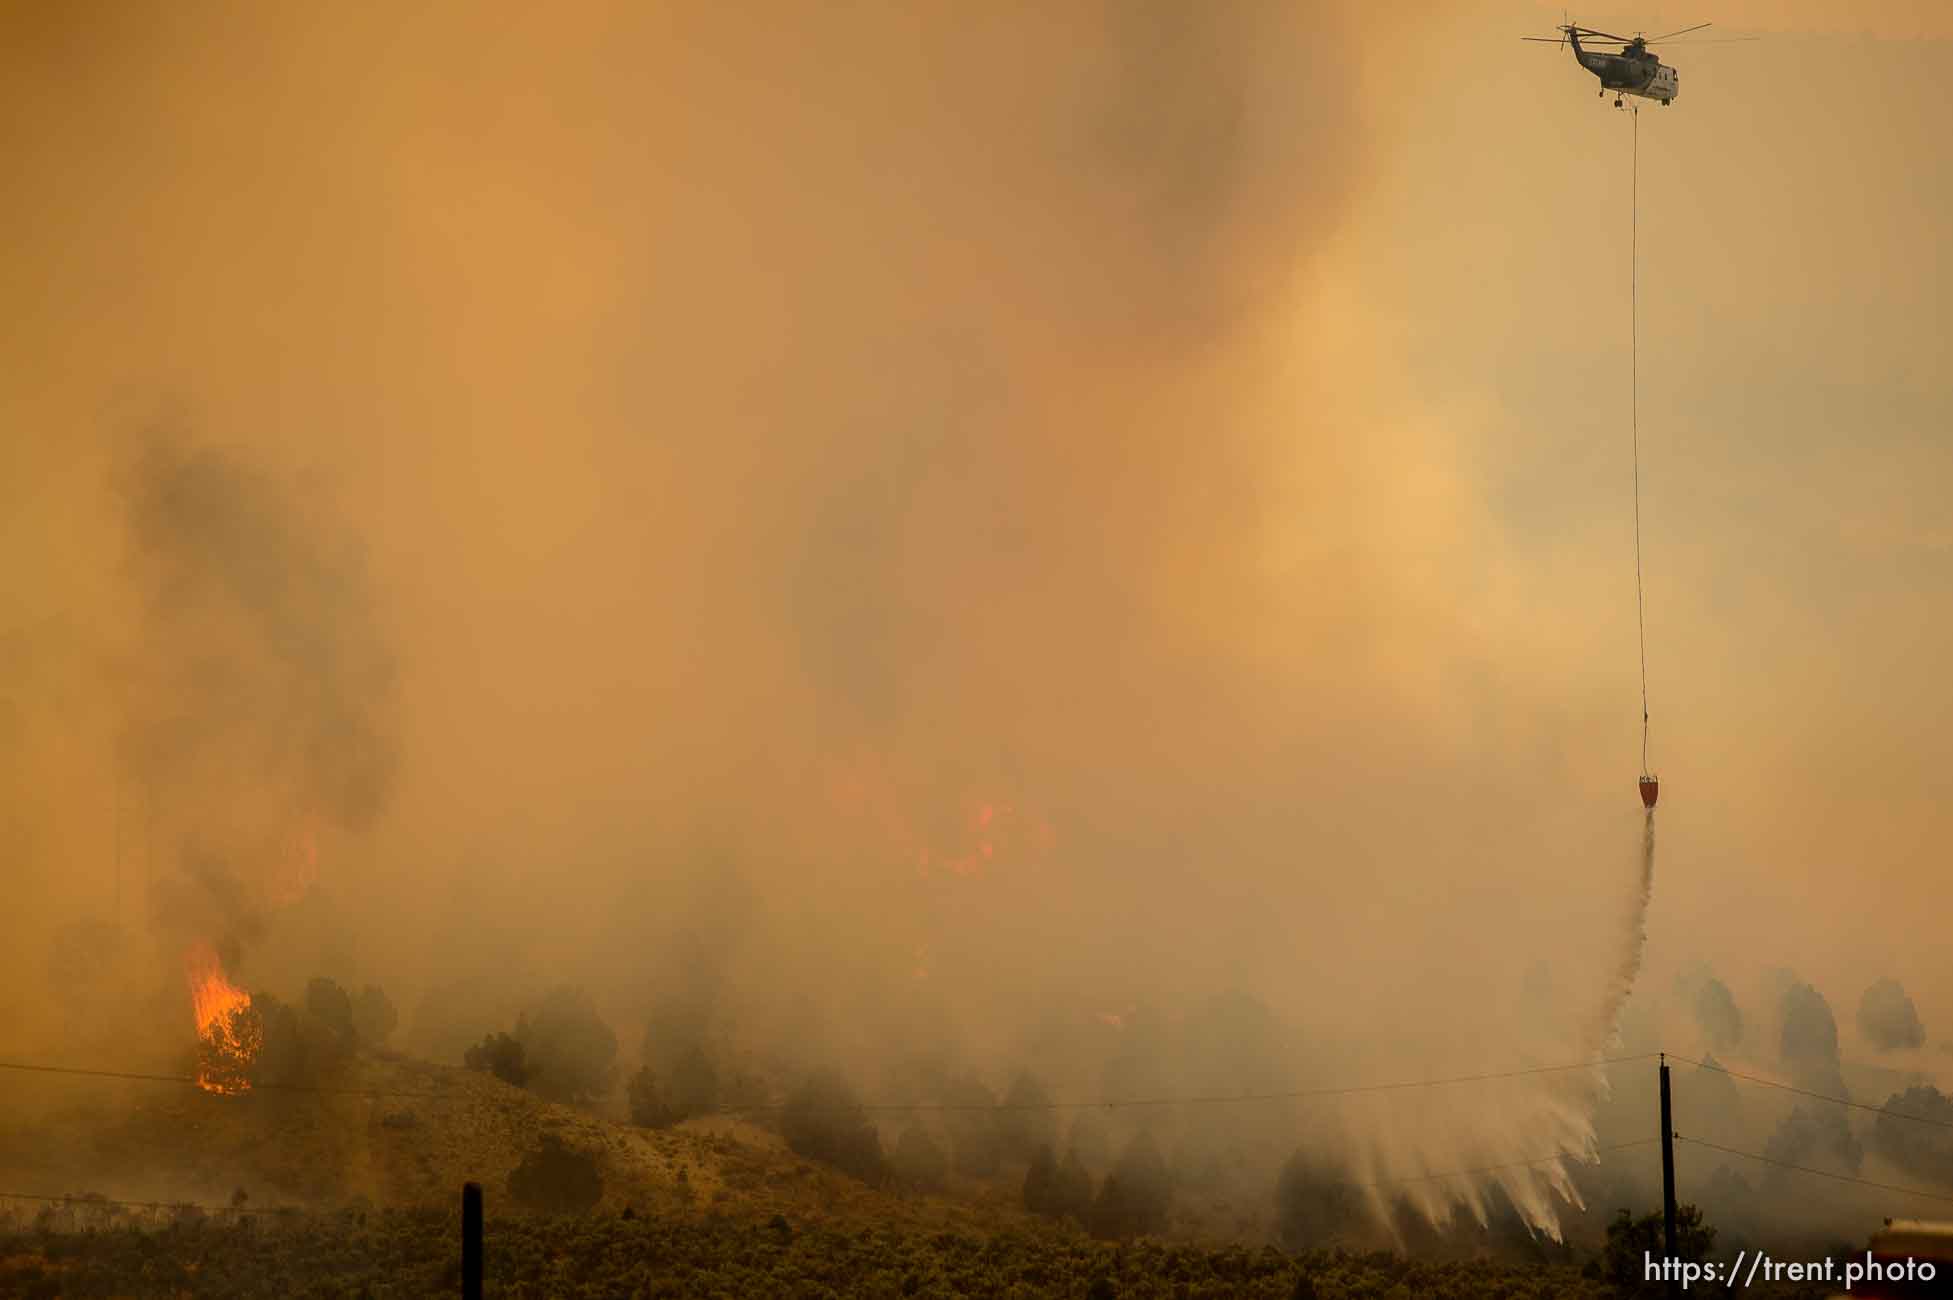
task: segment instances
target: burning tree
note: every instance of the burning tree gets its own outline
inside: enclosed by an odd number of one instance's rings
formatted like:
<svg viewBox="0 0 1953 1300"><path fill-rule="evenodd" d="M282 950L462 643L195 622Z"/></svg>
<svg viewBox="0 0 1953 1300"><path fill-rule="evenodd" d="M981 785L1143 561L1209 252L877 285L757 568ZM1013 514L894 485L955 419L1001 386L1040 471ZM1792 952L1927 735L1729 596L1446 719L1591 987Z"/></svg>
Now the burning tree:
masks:
<svg viewBox="0 0 1953 1300"><path fill-rule="evenodd" d="M252 1008L250 995L226 980L216 950L207 944L196 944L185 956L198 1038L198 1084L207 1091L235 1094L250 1091L252 1068L264 1044L263 1022Z"/></svg>

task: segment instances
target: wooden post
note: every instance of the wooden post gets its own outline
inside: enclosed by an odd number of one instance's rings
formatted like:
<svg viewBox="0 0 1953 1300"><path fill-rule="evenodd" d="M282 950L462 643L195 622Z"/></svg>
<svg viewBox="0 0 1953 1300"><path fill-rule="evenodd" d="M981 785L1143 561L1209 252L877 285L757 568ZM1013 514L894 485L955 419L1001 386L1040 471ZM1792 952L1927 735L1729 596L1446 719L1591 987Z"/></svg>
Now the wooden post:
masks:
<svg viewBox="0 0 1953 1300"><path fill-rule="evenodd" d="M1663 1169L1664 1221L1664 1248L1667 1260L1672 1265L1677 1259L1677 1221L1673 1148L1673 1131L1670 1086L1670 1069L1666 1063L1665 1053L1661 1055L1659 1068L1660 1096L1661 1144ZM1670 1295L1680 1295L1678 1283L1671 1279L1668 1284Z"/></svg>
<svg viewBox="0 0 1953 1300"><path fill-rule="evenodd" d="M464 1183L462 1198L462 1289L464 1300L480 1300L483 1295L483 1197L481 1185L473 1182Z"/></svg>

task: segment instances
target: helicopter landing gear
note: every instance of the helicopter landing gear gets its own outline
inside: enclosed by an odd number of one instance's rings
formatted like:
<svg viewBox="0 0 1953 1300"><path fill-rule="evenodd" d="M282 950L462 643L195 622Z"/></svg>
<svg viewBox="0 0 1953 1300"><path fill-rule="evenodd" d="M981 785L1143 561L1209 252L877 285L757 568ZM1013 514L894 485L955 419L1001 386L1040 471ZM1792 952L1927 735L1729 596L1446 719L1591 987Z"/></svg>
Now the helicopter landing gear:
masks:
<svg viewBox="0 0 1953 1300"><path fill-rule="evenodd" d="M1620 109L1624 107L1623 99L1617 97L1614 103L1614 107Z"/></svg>

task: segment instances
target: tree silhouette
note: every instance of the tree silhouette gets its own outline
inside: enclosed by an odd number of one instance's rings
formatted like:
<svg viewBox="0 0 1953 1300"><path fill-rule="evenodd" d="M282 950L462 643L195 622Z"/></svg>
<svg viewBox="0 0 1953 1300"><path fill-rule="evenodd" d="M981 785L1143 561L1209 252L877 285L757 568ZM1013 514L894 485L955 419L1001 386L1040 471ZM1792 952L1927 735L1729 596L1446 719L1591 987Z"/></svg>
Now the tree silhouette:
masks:
<svg viewBox="0 0 1953 1300"><path fill-rule="evenodd" d="M788 1099L781 1114L782 1132L790 1148L802 1156L834 1166L867 1182L880 1182L886 1171L878 1133L868 1120L852 1088L836 1071L816 1070Z"/></svg>

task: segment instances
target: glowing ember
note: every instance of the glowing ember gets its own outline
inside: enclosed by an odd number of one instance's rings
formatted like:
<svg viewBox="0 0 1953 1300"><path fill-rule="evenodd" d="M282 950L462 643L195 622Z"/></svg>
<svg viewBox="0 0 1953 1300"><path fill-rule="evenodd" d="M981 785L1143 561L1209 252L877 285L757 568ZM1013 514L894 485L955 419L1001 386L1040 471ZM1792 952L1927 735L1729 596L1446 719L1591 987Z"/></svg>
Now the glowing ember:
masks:
<svg viewBox="0 0 1953 1300"><path fill-rule="evenodd" d="M225 979L219 957L210 945L198 942L186 952L185 961L199 1039L198 1062L198 1085L208 1091L229 1094L250 1091L249 1070L262 1045L262 1033L255 1016L250 1014L251 996Z"/></svg>

